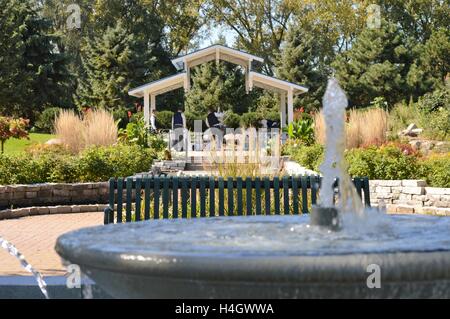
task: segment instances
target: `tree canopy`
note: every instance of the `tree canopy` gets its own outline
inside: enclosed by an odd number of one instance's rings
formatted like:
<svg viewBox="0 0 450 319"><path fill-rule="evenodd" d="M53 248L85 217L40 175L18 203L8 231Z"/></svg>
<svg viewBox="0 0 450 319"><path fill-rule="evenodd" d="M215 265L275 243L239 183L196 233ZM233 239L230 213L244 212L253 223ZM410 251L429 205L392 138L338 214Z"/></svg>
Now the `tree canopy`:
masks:
<svg viewBox="0 0 450 319"><path fill-rule="evenodd" d="M245 86L245 82L244 75L240 67L233 64L221 61L219 64L213 61L201 65L195 68L192 75L192 85L191 89L186 96L186 100L185 104L186 110L198 115L207 114L210 108L215 109L218 107L223 111L229 110L239 114L245 113L251 108L256 97L256 91L246 95Z"/></svg>
<svg viewBox="0 0 450 319"><path fill-rule="evenodd" d="M370 105L376 98L382 97L391 105L403 100L418 100L422 95L441 89L449 78L450 50L450 6L447 0L377 0L380 9L381 27L370 27L368 23L371 0L159 0L79 0L80 27L69 28L67 22L71 14L68 6L75 4L70 0L0 0L0 115L10 115L29 118L33 124L40 112L49 107L81 108L85 107L106 108L125 115L127 110L133 110L138 99L128 96L128 89L176 73L169 59L210 44L207 39L221 37L230 46L264 58L264 64L255 63L254 68L258 71L309 87L310 91L295 99L295 106L309 110L319 108L327 77L335 75L347 92L352 106L363 107ZM258 89L246 95L242 70L236 65L208 63L192 69L192 91L185 95L179 90L158 96L157 103L163 109L173 110L182 104L197 112L204 112L212 103L240 114L252 109L261 112L274 109L278 99L273 93L261 93Z"/></svg>
<svg viewBox="0 0 450 319"><path fill-rule="evenodd" d="M50 33L51 21L42 17L35 7L35 2L31 0L0 0L0 114L24 116L32 120L47 105L59 105L64 106L64 99L68 75L65 55L58 50L57 44L61 39Z"/></svg>

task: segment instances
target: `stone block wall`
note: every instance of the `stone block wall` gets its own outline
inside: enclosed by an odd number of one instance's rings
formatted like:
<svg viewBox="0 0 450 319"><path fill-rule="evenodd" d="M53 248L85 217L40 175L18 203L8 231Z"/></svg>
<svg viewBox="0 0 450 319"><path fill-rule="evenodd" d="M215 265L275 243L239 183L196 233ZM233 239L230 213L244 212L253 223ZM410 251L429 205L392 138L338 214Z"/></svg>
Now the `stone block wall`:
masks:
<svg viewBox="0 0 450 319"><path fill-rule="evenodd" d="M437 215L450 215L450 188L442 188L428 187L424 180L369 180L371 202L373 206L385 205L388 213L413 213Z"/></svg>
<svg viewBox="0 0 450 319"><path fill-rule="evenodd" d="M9 219L19 218L23 217L40 215L57 214L82 213L89 212L102 212L108 206L105 204L84 204L82 205L68 205L46 206L41 206L43 207L36 206L21 208L0 210L0 220Z"/></svg>
<svg viewBox="0 0 450 319"><path fill-rule="evenodd" d="M108 202L109 182L100 182L98 183L51 183L23 185L16 185L0 186L0 208L42 206L66 205L83 204L95 204L99 203L103 204Z"/></svg>

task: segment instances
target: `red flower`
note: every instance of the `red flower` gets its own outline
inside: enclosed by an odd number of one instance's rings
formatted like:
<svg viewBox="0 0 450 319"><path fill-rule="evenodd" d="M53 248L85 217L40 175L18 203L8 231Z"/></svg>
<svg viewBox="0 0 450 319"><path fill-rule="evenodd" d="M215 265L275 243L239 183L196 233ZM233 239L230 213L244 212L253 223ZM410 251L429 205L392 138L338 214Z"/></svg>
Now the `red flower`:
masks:
<svg viewBox="0 0 450 319"><path fill-rule="evenodd" d="M128 118L131 118L132 114L132 112L130 111L127 112Z"/></svg>
<svg viewBox="0 0 450 319"><path fill-rule="evenodd" d="M304 107L301 107L299 110L300 113L304 113L305 109L304 111Z"/></svg>

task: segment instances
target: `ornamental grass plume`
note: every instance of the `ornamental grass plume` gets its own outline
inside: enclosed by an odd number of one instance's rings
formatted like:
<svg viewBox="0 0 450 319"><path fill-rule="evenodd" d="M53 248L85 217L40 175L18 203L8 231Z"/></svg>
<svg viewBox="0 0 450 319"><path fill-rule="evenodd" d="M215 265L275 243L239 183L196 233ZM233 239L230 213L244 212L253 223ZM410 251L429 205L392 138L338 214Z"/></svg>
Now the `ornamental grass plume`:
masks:
<svg viewBox="0 0 450 319"><path fill-rule="evenodd" d="M63 144L73 153L77 153L86 148L93 146L107 146L115 144L117 140L118 129L112 115L108 112L104 110L96 110L87 112L81 117L76 114L73 110L62 110L56 119L54 127L56 135L60 138Z"/></svg>
<svg viewBox="0 0 450 319"><path fill-rule="evenodd" d="M388 115L385 110L378 108L371 108L369 109L353 109L348 112L346 130L346 148L350 149L368 145L380 145L386 142L387 138L388 123L387 119ZM314 119L314 125L316 142L323 145L325 144L325 132L326 128L324 124L322 111L315 114Z"/></svg>

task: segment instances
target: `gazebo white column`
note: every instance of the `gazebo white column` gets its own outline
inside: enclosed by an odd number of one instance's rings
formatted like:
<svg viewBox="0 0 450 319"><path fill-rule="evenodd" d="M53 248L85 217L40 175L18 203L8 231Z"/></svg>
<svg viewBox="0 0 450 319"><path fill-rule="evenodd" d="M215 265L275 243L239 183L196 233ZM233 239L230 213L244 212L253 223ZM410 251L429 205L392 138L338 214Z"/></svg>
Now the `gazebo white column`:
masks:
<svg viewBox="0 0 450 319"><path fill-rule="evenodd" d="M150 111L154 111L156 107L156 95L154 94L150 94Z"/></svg>
<svg viewBox="0 0 450 319"><path fill-rule="evenodd" d="M150 109L149 94L146 90L143 95L144 101L144 120L147 126L150 122Z"/></svg>
<svg viewBox="0 0 450 319"><path fill-rule="evenodd" d="M186 61L184 65L185 65L185 69L186 77L184 81L184 88L185 92L188 92L190 89L190 67L189 62Z"/></svg>
<svg viewBox="0 0 450 319"><path fill-rule="evenodd" d="M143 85L129 91L129 95L134 96L139 98L143 98L144 102L144 119L147 125L150 123L150 119L151 111L154 111L156 108L156 96L182 87L186 90L189 83L187 74L183 72L149 83Z"/></svg>
<svg viewBox="0 0 450 319"><path fill-rule="evenodd" d="M252 63L252 60L249 60L247 66L244 66L245 80L245 86L246 92L248 95L249 91L253 88L250 87L250 75Z"/></svg>
<svg viewBox="0 0 450 319"><path fill-rule="evenodd" d="M282 92L280 94L280 127L282 128L286 126L286 93Z"/></svg>
<svg viewBox="0 0 450 319"><path fill-rule="evenodd" d="M288 126L292 121L293 123L293 92L292 88L289 88L288 91L287 97L288 97L287 101L288 121Z"/></svg>

